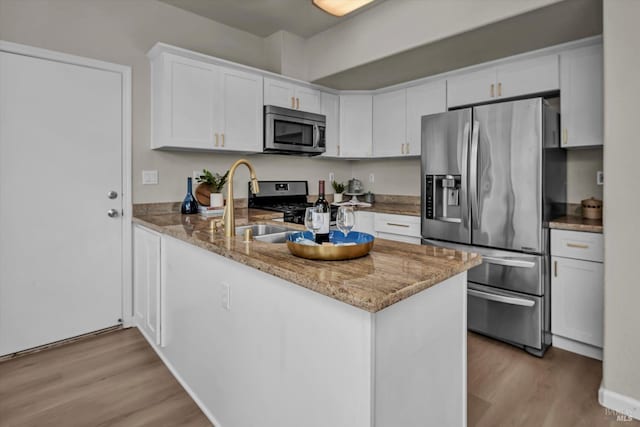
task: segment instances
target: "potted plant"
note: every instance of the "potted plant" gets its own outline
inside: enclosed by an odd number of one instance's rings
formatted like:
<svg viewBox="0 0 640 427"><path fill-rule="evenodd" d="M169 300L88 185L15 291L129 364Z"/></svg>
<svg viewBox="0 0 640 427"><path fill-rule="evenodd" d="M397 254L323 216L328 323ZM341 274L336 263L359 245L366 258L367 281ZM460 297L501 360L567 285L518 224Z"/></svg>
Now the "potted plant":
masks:
<svg viewBox="0 0 640 427"><path fill-rule="evenodd" d="M198 177L196 179L199 184L196 190L196 198L201 205L222 208L224 205L224 199L222 194L222 190L228 178L229 171L226 171L223 176L217 173L214 174L203 168L203 173Z"/></svg>
<svg viewBox="0 0 640 427"><path fill-rule="evenodd" d="M343 197L343 193L345 189L345 187L344 183L338 183L336 180L332 181L332 186L334 190L334 203L338 203L342 202Z"/></svg>

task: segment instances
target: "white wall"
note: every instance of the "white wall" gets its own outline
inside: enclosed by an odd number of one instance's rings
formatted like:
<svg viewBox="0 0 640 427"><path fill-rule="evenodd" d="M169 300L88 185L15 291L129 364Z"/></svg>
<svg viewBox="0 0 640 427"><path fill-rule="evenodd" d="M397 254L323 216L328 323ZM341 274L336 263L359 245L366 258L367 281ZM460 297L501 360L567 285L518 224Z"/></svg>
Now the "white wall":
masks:
<svg viewBox="0 0 640 427"><path fill-rule="evenodd" d="M204 154L150 151L150 68L146 53L156 42L160 41L241 63L262 68L269 68L264 39L154 0L0 0L0 39L132 66L133 72L133 197L135 203L173 201L184 198L186 177L204 167L216 171L226 170L238 156L231 154ZM346 163L303 159L299 157L273 160L276 157L253 156L259 179L308 179L312 183L321 177L327 179L330 170L347 180L351 166ZM143 169L159 169L159 185L141 186L141 173ZM240 172L236 185L239 198L246 194L246 175Z"/></svg>
<svg viewBox="0 0 640 427"><path fill-rule="evenodd" d="M637 186L640 181L640 138L638 134L638 102L640 95L640 27L637 22L640 15L640 0L604 0L603 9L604 66L605 140L604 155L605 181L604 219L605 235L605 300L603 385L606 389L640 401L640 282L637 269L640 232L638 225L640 202Z"/></svg>
<svg viewBox="0 0 640 427"><path fill-rule="evenodd" d="M384 2L314 36L307 40L308 70L308 79L312 81L360 65L477 28L487 24L530 11L560 1L558 0L433 0L394 0Z"/></svg>

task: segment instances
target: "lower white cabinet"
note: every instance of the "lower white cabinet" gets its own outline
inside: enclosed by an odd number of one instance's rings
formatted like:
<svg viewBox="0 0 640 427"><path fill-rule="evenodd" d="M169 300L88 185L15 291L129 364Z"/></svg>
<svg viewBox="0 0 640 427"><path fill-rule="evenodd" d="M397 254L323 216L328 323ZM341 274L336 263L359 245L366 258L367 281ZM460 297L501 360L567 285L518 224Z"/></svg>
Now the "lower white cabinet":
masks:
<svg viewBox="0 0 640 427"><path fill-rule="evenodd" d="M355 211L356 219L355 225L353 231L363 232L375 236L374 217L375 214L373 212L365 211Z"/></svg>
<svg viewBox="0 0 640 427"><path fill-rule="evenodd" d="M137 326L152 340L157 344L160 344L161 284L161 262L160 258L161 238L160 234L135 224L133 228L133 276L134 298L134 316Z"/></svg>
<svg viewBox="0 0 640 427"><path fill-rule="evenodd" d="M603 333L603 312L604 270L602 262L558 256L558 252L567 255L566 249L553 244L560 240L553 238L553 233L559 233L552 229L552 247L551 314L551 328L554 346L598 359L602 359ZM592 236L602 237L593 233L572 232L560 231L560 234L574 233L576 241L585 240Z"/></svg>
<svg viewBox="0 0 640 427"><path fill-rule="evenodd" d="M389 214L376 213L375 218L374 225L377 237L397 241L420 245L421 243L421 228L420 217L416 216Z"/></svg>

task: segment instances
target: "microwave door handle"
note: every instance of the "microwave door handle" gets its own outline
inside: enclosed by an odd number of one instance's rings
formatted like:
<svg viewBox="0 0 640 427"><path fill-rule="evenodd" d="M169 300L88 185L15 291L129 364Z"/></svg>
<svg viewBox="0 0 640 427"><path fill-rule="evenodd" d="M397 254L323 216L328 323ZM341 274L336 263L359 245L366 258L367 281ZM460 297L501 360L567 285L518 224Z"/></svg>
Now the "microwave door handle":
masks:
<svg viewBox="0 0 640 427"><path fill-rule="evenodd" d="M474 120L473 125L471 144L470 167L469 166L470 176L470 192L473 227L475 229L480 229L478 194L478 150L479 128L479 122Z"/></svg>
<svg viewBox="0 0 640 427"><path fill-rule="evenodd" d="M318 144L320 140L320 133L319 126L316 124L315 123L313 127L314 131L314 147L318 148Z"/></svg>

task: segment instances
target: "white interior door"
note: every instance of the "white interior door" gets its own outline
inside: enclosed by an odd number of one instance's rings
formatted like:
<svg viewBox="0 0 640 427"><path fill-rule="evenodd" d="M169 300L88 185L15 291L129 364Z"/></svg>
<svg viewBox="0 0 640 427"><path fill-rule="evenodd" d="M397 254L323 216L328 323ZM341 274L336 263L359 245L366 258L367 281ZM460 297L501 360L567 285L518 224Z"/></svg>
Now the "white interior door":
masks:
<svg viewBox="0 0 640 427"><path fill-rule="evenodd" d="M0 53L0 356L119 324L122 314L122 195L123 89L122 74L104 70L9 53ZM118 215L114 219L106 214L112 208ZM108 191L116 191L116 199L107 198Z"/></svg>

